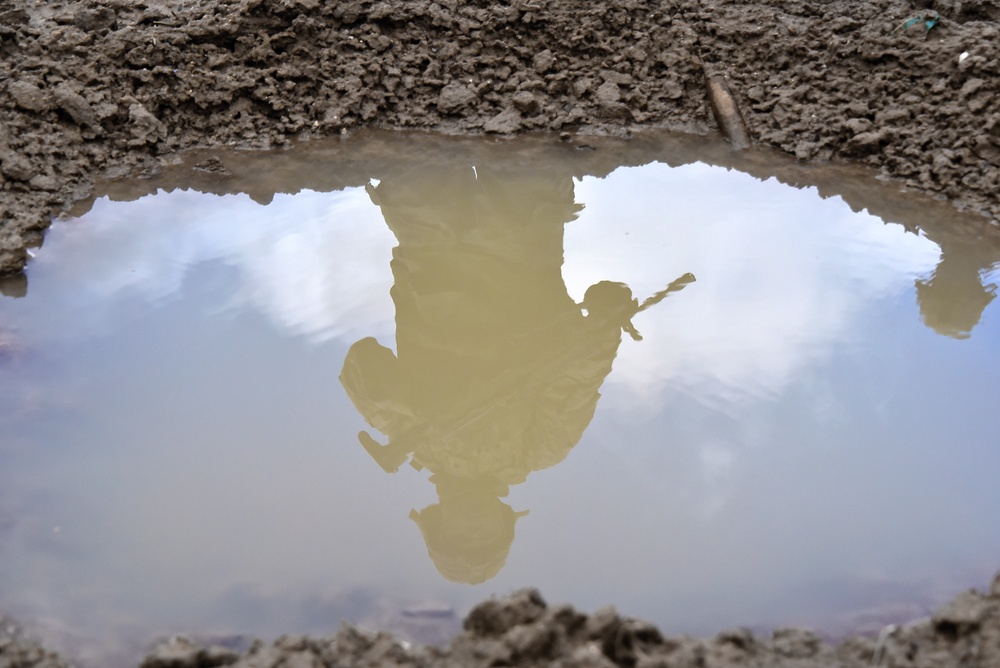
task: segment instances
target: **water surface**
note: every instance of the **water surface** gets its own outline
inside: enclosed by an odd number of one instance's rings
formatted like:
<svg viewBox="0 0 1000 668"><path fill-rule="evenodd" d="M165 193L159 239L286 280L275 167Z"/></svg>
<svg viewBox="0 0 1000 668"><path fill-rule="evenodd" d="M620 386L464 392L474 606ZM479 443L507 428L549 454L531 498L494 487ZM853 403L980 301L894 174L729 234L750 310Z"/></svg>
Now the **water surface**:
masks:
<svg viewBox="0 0 1000 668"><path fill-rule="evenodd" d="M343 171L339 189L267 193L267 169L240 195L176 189L122 203L99 198L85 216L55 224L29 268L27 296L0 302L0 607L93 664L123 661L158 634L191 631L214 637L334 630L342 620L395 630L417 641L442 641L475 600L534 585L549 599L593 609L608 602L675 632L711 633L730 625L808 624L836 634L919 616L964 588L984 585L998 566L1000 535L990 529L999 500L995 405L1000 389L1000 319L992 302L1000 251L968 234L947 209L920 201L891 223L819 190L671 155L641 166L591 168L569 153L556 160L508 160L503 145L412 164ZM887 193L868 207L904 211L912 200ZM583 162L607 149L576 149ZM279 153L274 179L289 178Z"/></svg>

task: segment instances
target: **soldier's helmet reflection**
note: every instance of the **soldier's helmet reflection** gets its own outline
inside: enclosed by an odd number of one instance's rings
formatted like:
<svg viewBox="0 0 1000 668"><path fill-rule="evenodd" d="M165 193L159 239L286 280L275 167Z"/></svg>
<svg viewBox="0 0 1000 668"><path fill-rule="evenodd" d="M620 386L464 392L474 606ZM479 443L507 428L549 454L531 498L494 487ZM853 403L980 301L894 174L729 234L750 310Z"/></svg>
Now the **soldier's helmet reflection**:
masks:
<svg viewBox="0 0 1000 668"><path fill-rule="evenodd" d="M581 305L568 296L561 274L564 224L574 219L582 207L575 204L572 177L498 174L481 167L440 170L387 179L368 190L400 244L393 251L394 286L390 292L396 309L396 354L370 337L356 342L348 352L340 378L349 397L368 423L389 439L384 445L364 431L359 441L384 470L393 472L408 459L416 469L429 469L439 502L410 515L420 528L432 560L446 579L474 584L492 578L505 563L521 515L501 500L530 473L559 463L577 443L594 415L601 385L610 371L624 331L639 339L630 319L642 308L626 285L602 281L589 288ZM656 302L695 279L688 274L648 302Z"/></svg>

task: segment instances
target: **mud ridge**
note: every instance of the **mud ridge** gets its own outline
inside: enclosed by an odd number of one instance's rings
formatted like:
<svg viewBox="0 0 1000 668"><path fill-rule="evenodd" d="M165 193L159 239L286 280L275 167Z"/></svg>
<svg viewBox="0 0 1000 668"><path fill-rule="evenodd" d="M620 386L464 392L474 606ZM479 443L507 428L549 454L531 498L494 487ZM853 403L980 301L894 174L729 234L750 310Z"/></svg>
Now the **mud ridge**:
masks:
<svg viewBox="0 0 1000 668"><path fill-rule="evenodd" d="M346 626L330 637L283 636L268 644L257 640L243 653L218 645L205 645L177 636L155 647L142 662L139 668L210 668L222 665L237 668L330 668L395 666L427 668L493 666L544 666L588 668L705 668L746 667L798 668L858 668L875 666L917 668L960 666L989 668L1000 665L1000 572L988 592L965 591L931 617L885 628L877 637L852 637L833 645L811 631L781 627L765 637L742 628L726 630L710 639L665 636L652 624L622 615L609 606L587 615L568 605L549 606L537 590L522 590L504 598L488 600L473 608L465 619L462 632L445 647L411 646L387 634ZM0 634L0 665L16 668L65 668L69 663L24 638Z"/></svg>
<svg viewBox="0 0 1000 668"><path fill-rule="evenodd" d="M296 139L336 136L363 127L423 129L462 134L556 132L569 139L582 134L628 135L638 129L661 128L706 134L715 128L704 82L723 76L745 118L751 140L811 161L841 160L865 163L907 186L944 198L1000 224L1000 62L995 55L1000 29L1000 0L896 0L815 2L788 0L760 3L708 0L590 2L575 0L493 2L445 0L187 0L95 0L34 3L23 0L0 1L0 274L21 271L30 246L39 246L50 220L89 192L95 179L157 174L165 157L197 146L280 147ZM902 28L927 9L941 18L930 29L924 21Z"/></svg>

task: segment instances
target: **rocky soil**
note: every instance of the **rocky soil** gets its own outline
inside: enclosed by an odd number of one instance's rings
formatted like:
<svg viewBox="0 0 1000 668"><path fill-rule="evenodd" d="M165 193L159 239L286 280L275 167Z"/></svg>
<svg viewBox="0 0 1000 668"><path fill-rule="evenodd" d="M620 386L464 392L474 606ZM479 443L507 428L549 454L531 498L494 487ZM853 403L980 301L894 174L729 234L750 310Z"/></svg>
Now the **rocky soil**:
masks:
<svg viewBox="0 0 1000 668"><path fill-rule="evenodd" d="M384 633L372 633L349 625L330 637L283 636L272 643L256 642L243 654L221 646L203 646L182 638L173 638L154 649L143 661L140 668L210 668L220 666L239 668L359 668L391 666L423 668L510 666L550 666L568 668L752 668L846 668L880 666L891 668L993 668L1000 665L1000 573L988 593L966 591L934 615L902 626L888 626L876 637L854 637L834 645L825 642L813 632L789 628L777 629L768 637L758 637L746 629L725 630L712 639L664 636L655 626L606 608L587 615L567 605L549 607L536 590L523 590L503 599L482 602L465 617L464 630L445 647L411 647ZM64 668L68 663L27 641L0 637L0 666L15 668Z"/></svg>
<svg viewBox="0 0 1000 668"><path fill-rule="evenodd" d="M27 264L29 247L40 245L51 219L92 194L94 183L159 175L184 151L196 148L276 148L311 138L341 136L363 128L429 130L454 134L556 133L569 144L597 135L624 137L652 128L707 134L716 128L706 97L706 78L724 76L742 109L752 141L810 162L851 162L867 165L904 186L931 194L983 218L983 235L1000 226L1000 0L620 0L609 4L587 0L336 0L54 0L0 0L0 274L19 274ZM1000 666L1000 576L986 595L969 591L932 618L883 632L879 638L852 638L834 647L808 631L785 629L763 639L743 630L725 631L713 639L667 638L651 625L604 610L587 615L565 606L548 607L535 591L484 603L469 613L464 632L445 648L407 647L390 637L348 627L332 638L283 638L272 644L257 643L246 655L176 639L152 652L145 668L189 668L209 666L614 666ZM67 666L0 619L0 668Z"/></svg>
<svg viewBox="0 0 1000 668"><path fill-rule="evenodd" d="M443 0L104 0L62 1L0 0L0 273L20 272L27 259L26 248L40 244L51 217L88 193L96 179L156 175L165 157L196 146L276 147L300 139L349 133L361 127L426 129L454 133L558 132L569 141L582 134L625 134L649 127L708 133L715 126L706 101L706 77L725 76L745 116L752 140L810 161L843 160L868 164L910 187L932 193L996 222L1000 214L1000 58L1000 0L775 0L768 2L721 0L546 0L499 2Z"/></svg>

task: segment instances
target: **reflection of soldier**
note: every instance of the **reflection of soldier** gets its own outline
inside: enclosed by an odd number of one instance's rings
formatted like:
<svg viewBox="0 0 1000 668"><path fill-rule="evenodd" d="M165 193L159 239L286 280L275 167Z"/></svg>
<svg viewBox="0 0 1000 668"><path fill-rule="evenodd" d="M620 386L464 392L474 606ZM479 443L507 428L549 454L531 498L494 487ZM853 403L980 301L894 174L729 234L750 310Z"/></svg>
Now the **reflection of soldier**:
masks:
<svg viewBox="0 0 1000 668"><path fill-rule="evenodd" d="M994 299L997 286L992 284L984 285L981 278L982 272L989 270L996 261L996 253L978 244L962 241L951 241L945 240L940 243L942 251L942 258L929 280L916 281L917 298L924 323L940 334L956 338L968 338L972 330L978 323L987 305Z"/></svg>
<svg viewBox="0 0 1000 668"><path fill-rule="evenodd" d="M482 168L446 170L386 180L369 192L399 242L391 260L395 283L391 293L396 309L396 354L372 338L361 339L348 351L340 381L364 419L390 439L384 446L364 431L359 437L363 446L386 471L393 471L412 456L411 466L431 470L440 502L410 515L418 523L436 567L450 580L477 584L495 575L506 561L519 514L499 499L531 472L559 463L577 443L594 414L601 385L610 370L624 329L638 338L630 320L640 307L626 286L603 281L589 289L581 306L568 297L561 275L563 227L582 208L574 203L572 180L568 177L500 176ZM654 300L694 279L686 277Z"/></svg>

